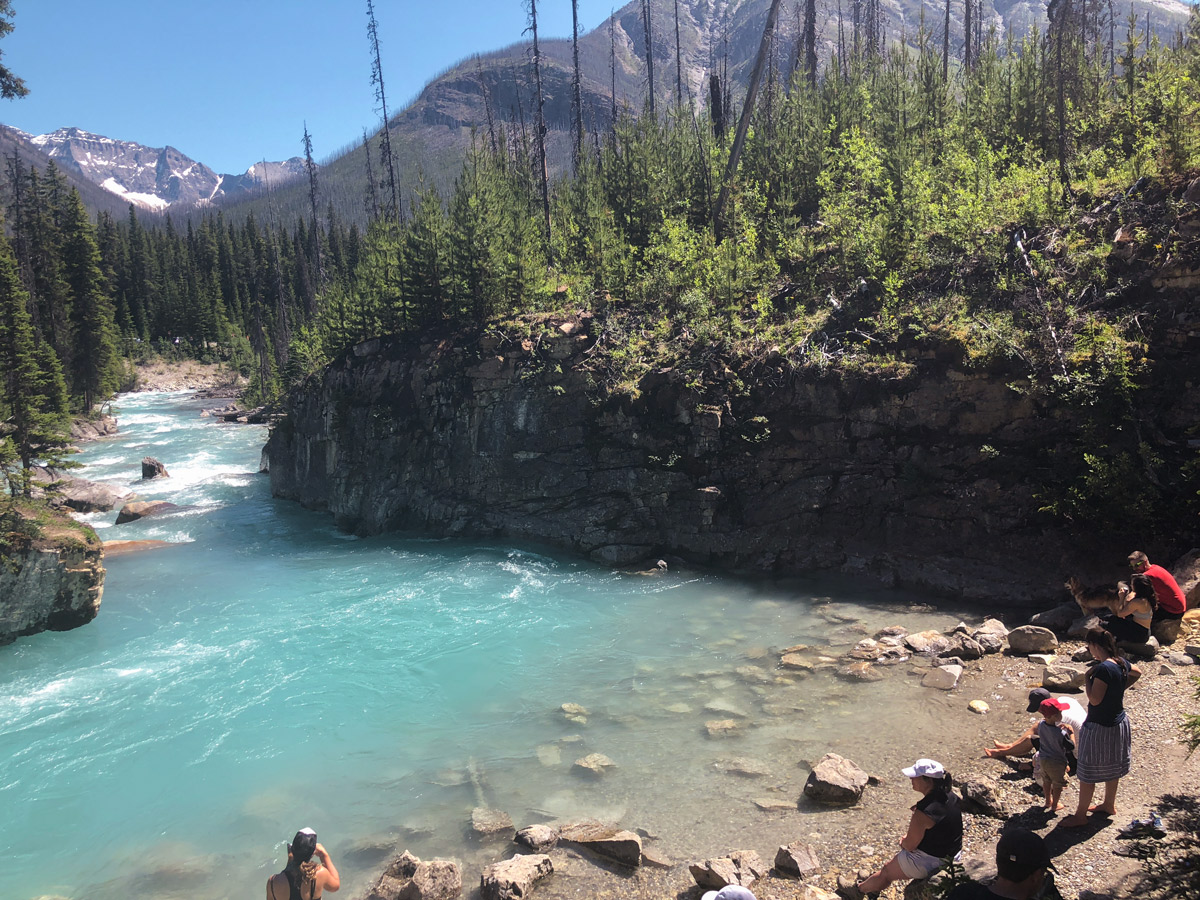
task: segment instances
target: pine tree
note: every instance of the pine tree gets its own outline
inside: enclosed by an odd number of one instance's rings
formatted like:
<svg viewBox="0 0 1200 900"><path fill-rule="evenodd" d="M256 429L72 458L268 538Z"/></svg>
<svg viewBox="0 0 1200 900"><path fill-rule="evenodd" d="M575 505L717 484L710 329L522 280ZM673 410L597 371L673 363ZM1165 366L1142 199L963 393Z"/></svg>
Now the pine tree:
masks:
<svg viewBox="0 0 1200 900"><path fill-rule="evenodd" d="M13 99L26 96L29 92L22 79L18 77L4 65L0 64L0 98L7 99ZM11 33L14 27L11 21L14 15L11 0L0 0L0 39Z"/></svg>
<svg viewBox="0 0 1200 900"><path fill-rule="evenodd" d="M63 222L62 243L63 274L71 299L71 321L75 338L75 353L70 374L73 391L81 398L83 412L90 412L98 402L113 392L119 383L119 372L115 333L114 312L100 264L100 256L92 226L78 193L72 189L67 203Z"/></svg>
<svg viewBox="0 0 1200 900"><path fill-rule="evenodd" d="M37 462L61 467L65 460L65 400L61 370L48 347L39 351L27 308L28 298L20 282L15 259L7 240L0 238L0 381L3 385L5 419L0 429L0 465L12 496L30 497L32 484L31 469Z"/></svg>

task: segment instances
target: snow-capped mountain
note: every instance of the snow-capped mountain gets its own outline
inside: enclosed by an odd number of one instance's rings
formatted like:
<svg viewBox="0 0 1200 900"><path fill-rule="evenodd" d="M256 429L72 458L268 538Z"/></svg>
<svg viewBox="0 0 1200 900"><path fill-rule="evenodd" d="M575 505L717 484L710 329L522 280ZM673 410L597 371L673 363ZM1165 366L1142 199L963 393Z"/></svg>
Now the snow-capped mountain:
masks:
<svg viewBox="0 0 1200 900"><path fill-rule="evenodd" d="M59 129L51 133L29 137L30 142L64 169L78 175L120 197L143 208L160 211L173 207L191 207L208 204L221 198L233 198L263 187L281 184L305 173L304 160L297 156L283 162L259 162L240 175L218 174L207 166L188 157L173 147L152 148L133 142L116 140L71 127Z"/></svg>

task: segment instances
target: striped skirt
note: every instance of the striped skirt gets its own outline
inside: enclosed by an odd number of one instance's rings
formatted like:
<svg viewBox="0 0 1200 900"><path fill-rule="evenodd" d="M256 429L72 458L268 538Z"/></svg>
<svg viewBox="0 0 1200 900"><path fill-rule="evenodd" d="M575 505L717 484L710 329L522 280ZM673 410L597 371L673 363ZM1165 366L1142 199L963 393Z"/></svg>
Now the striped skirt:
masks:
<svg viewBox="0 0 1200 900"><path fill-rule="evenodd" d="M1123 711L1117 723L1111 726L1107 726L1092 722L1085 722L1078 736L1077 759L1077 778L1081 783L1097 784L1122 777L1129 773L1131 764L1131 729L1128 717Z"/></svg>

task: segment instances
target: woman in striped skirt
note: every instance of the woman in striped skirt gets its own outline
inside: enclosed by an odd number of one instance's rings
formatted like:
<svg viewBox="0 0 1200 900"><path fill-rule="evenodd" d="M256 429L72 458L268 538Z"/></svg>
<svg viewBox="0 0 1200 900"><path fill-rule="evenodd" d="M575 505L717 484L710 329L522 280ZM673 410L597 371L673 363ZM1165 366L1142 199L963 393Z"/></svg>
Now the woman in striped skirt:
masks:
<svg viewBox="0 0 1200 900"><path fill-rule="evenodd" d="M1140 671L1119 655L1113 634L1095 627L1089 631L1086 638L1088 648L1096 662L1085 678L1089 712L1078 736L1077 757L1078 762L1079 798L1076 812L1061 823L1065 827L1077 827L1087 824L1089 811L1099 816L1115 815L1115 801L1119 779L1129 773L1131 757L1131 733L1129 721L1123 705L1124 690L1141 676ZM1102 804L1090 806L1096 786L1104 782L1105 790Z"/></svg>

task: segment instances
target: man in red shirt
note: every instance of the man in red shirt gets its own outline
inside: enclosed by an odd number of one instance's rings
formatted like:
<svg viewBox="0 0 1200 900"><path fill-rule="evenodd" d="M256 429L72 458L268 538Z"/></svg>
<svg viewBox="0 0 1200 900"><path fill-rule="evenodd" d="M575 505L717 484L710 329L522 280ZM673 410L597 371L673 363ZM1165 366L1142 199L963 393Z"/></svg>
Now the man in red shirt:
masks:
<svg viewBox="0 0 1200 900"><path fill-rule="evenodd" d="M1172 642L1178 635L1179 622L1187 608L1187 601L1174 577L1163 567L1151 564L1146 554L1140 551L1135 551L1129 554L1128 560L1131 571L1135 574L1143 574L1150 580L1154 587L1157 603L1151 626L1157 637L1161 630L1157 627L1160 622L1172 623L1166 629Z"/></svg>

